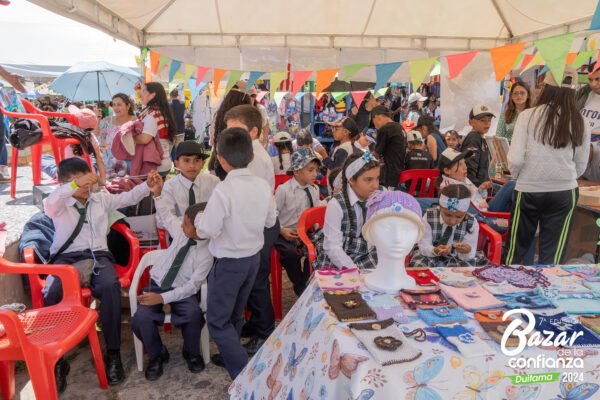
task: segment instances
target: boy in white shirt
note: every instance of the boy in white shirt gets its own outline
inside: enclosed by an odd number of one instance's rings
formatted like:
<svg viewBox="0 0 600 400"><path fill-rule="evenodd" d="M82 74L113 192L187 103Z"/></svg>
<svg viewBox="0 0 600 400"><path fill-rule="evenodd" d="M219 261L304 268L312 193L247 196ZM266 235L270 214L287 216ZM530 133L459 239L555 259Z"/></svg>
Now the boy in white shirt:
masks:
<svg viewBox="0 0 600 400"><path fill-rule="evenodd" d="M228 128L219 134L217 146L218 161L228 175L214 190L204 213L196 218L195 225L199 237L210 239L209 249L216 260L208 276L208 302L207 319L210 335L219 348L220 354L210 358L217 365L224 365L233 380L248 362L248 354L239 341L243 322L243 312L258 271L260 262L260 251L263 246L263 229L273 227L276 223L276 212L273 198L267 182L251 173L247 167L253 156L251 138L243 128Z"/></svg>
<svg viewBox="0 0 600 400"><path fill-rule="evenodd" d="M47 197L43 202L45 213L52 219L55 229L53 241L50 250L51 258L49 263L70 265L88 260L93 264L90 285L93 296L101 300L98 311L106 344L107 353L105 365L109 384L114 385L122 382L125 377L120 357L121 331L120 284L114 267L115 261L107 246L107 234L109 227L108 212L136 204L150 193L149 186L142 183L130 191L119 194L110 194L104 191L96 192L99 177L90 171L88 164L79 158L70 158L60 162L58 166L58 179L63 184ZM62 299L62 286L59 279L50 276L44 289L44 304L48 306L58 304ZM68 373L68 367L64 366L61 371Z"/></svg>
<svg viewBox="0 0 600 400"><path fill-rule="evenodd" d="M175 226L177 231L182 223L185 210L190 206L197 203L207 202L214 188L221 181L216 176L209 174L204 174L200 173L204 165L205 160L209 157L203 150L202 145L194 141L184 141L177 146L175 156L175 165L180 174L166 181L162 190L161 198L166 211L163 216L157 213L157 220L159 227L165 227L172 237L176 234L168 229L169 226Z"/></svg>
<svg viewBox="0 0 600 400"><path fill-rule="evenodd" d="M294 291L299 298L305 288L310 272L308 264L303 272L301 262L301 255L298 244L299 238L297 232L298 221L302 212L319 204L319 188L314 184L321 162L317 155L310 149L303 148L294 152L291 157L292 163L293 178L278 187L275 195L275 199L280 221L280 234L275 244L280 256L280 261L293 284Z"/></svg>
<svg viewBox="0 0 600 400"><path fill-rule="evenodd" d="M272 227L263 229L264 243L260 253L260 267L253 287L249 297L247 307L250 312L251 316L244 328L244 335L252 338L244 345L250 355L255 354L273 331L275 327L275 316L271 298L269 278L271 269L270 265L271 253L272 248L279 235L279 225L277 221ZM225 120L228 128L241 128L247 131L252 139L253 159L248 165L248 170L253 174L264 179L269 185L269 194L273 196L275 182L273 165L270 156L259 141L262 121L260 114L256 107L249 105L241 105L232 108L225 114Z"/></svg>
<svg viewBox="0 0 600 400"><path fill-rule="evenodd" d="M149 354L149 362L145 372L146 380L155 381L163 374L163 363L169 361L169 354L160 337L158 326L163 324L165 315L163 309L163 304L170 304L173 324L181 327L184 342L182 354L187 363L188 369L193 373L198 373L204 370L205 365L200 353L200 338L201 330L204 325L204 317L198 301L201 284L206 278L213 264L213 258L208 249L208 241L199 239L194 224L195 217L205 209L206 203L197 203L188 207L181 223L173 218L167 218L170 211L161 193L163 188L162 178L149 178L148 182L154 195L157 212L164 221L169 221L166 227L172 236L172 243L160 259L151 269L149 286L142 290L142 294L138 296L139 306L131 321L132 330L143 343Z"/></svg>

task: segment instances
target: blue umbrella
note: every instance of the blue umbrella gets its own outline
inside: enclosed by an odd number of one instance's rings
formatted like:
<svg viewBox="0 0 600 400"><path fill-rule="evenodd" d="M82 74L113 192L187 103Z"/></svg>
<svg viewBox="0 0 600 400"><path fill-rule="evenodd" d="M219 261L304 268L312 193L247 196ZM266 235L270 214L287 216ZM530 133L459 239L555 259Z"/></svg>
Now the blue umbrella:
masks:
<svg viewBox="0 0 600 400"><path fill-rule="evenodd" d="M73 101L80 101L111 100L114 95L118 93L132 94L136 83L141 80L140 74L128 68L119 66L106 62L87 62L74 65L57 78L49 87L54 91L62 94L69 99Z"/></svg>

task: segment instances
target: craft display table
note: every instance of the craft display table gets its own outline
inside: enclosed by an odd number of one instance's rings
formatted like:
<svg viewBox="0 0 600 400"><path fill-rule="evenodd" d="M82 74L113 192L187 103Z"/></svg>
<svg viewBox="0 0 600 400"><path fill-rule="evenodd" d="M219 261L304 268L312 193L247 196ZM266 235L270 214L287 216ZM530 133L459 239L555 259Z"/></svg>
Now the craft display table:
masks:
<svg viewBox="0 0 600 400"><path fill-rule="evenodd" d="M542 400L558 398L567 399L597 399L600 394L600 347L588 346L575 349L528 347L512 360L501 352L501 347L486 333L475 319L473 313L467 312L468 322L464 325L490 348L486 355L474 357L466 356L429 326L402 302L398 301L409 322L395 325L405 333L421 327L426 333L426 341L417 342L414 335L406 339L409 344L423 353L413 361L384 366L378 363L348 327L348 323L339 322L325 300L315 278L268 340L229 388L231 399L336 399L416 399L420 400L455 399L483 399ZM598 274L597 266L583 266L567 271L560 267L544 268L543 274L551 284L550 290L589 290L582 285L584 276ZM471 272L474 268L439 268L431 270L444 282L468 282L476 279ZM550 379L552 373L556 373L559 381L547 382L537 381L531 384L519 385L509 377L527 374L545 374L541 379ZM578 369L555 366L560 356L577 358ZM364 298L371 299L375 294L361 286L360 292ZM547 363L541 368L524 364L529 357L531 363ZM569 315L565 321L551 321L561 324L568 323L578 315ZM550 309L550 314L557 314L561 309ZM586 304L595 308L598 300ZM537 313L547 310L531 310Z"/></svg>

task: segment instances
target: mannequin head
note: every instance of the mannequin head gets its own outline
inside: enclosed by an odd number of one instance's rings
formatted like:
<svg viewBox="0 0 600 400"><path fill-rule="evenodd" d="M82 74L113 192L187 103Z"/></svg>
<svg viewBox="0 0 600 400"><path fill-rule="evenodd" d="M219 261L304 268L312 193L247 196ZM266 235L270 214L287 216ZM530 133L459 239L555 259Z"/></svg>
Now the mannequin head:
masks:
<svg viewBox="0 0 600 400"><path fill-rule="evenodd" d="M370 236L372 244L377 248L378 257L389 258L404 258L412 249L418 239L420 230L418 225L413 220L391 216L385 216L375 222L371 228Z"/></svg>

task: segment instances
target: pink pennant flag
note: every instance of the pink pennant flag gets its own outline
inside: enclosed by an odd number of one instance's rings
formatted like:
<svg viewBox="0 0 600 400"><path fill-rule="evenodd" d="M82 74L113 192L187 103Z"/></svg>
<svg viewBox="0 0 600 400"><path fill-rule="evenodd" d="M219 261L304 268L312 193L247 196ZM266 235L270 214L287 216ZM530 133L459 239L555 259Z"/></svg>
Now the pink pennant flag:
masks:
<svg viewBox="0 0 600 400"><path fill-rule="evenodd" d="M524 55L523 59L519 68L520 69L522 70L523 69L529 64L534 57L534 54L528 54Z"/></svg>
<svg viewBox="0 0 600 400"><path fill-rule="evenodd" d="M592 74L597 71L600 67L600 49L597 56L597 60L593 68L592 72L589 73Z"/></svg>
<svg viewBox="0 0 600 400"><path fill-rule="evenodd" d="M474 50L469 52L446 56L446 60L448 65L449 79L451 80L458 76L462 71L473 59L479 51L478 50Z"/></svg>
<svg viewBox="0 0 600 400"><path fill-rule="evenodd" d="M361 106L362 101L368 92L367 90L363 91L355 91L351 92L352 97L357 108Z"/></svg>
<svg viewBox="0 0 600 400"><path fill-rule="evenodd" d="M211 68L207 67L198 66L197 68L196 81L196 87L199 86L202 81L203 81L204 77L209 70Z"/></svg>
<svg viewBox="0 0 600 400"><path fill-rule="evenodd" d="M293 72L292 95L290 96L294 97L311 75L313 71L295 71Z"/></svg>

